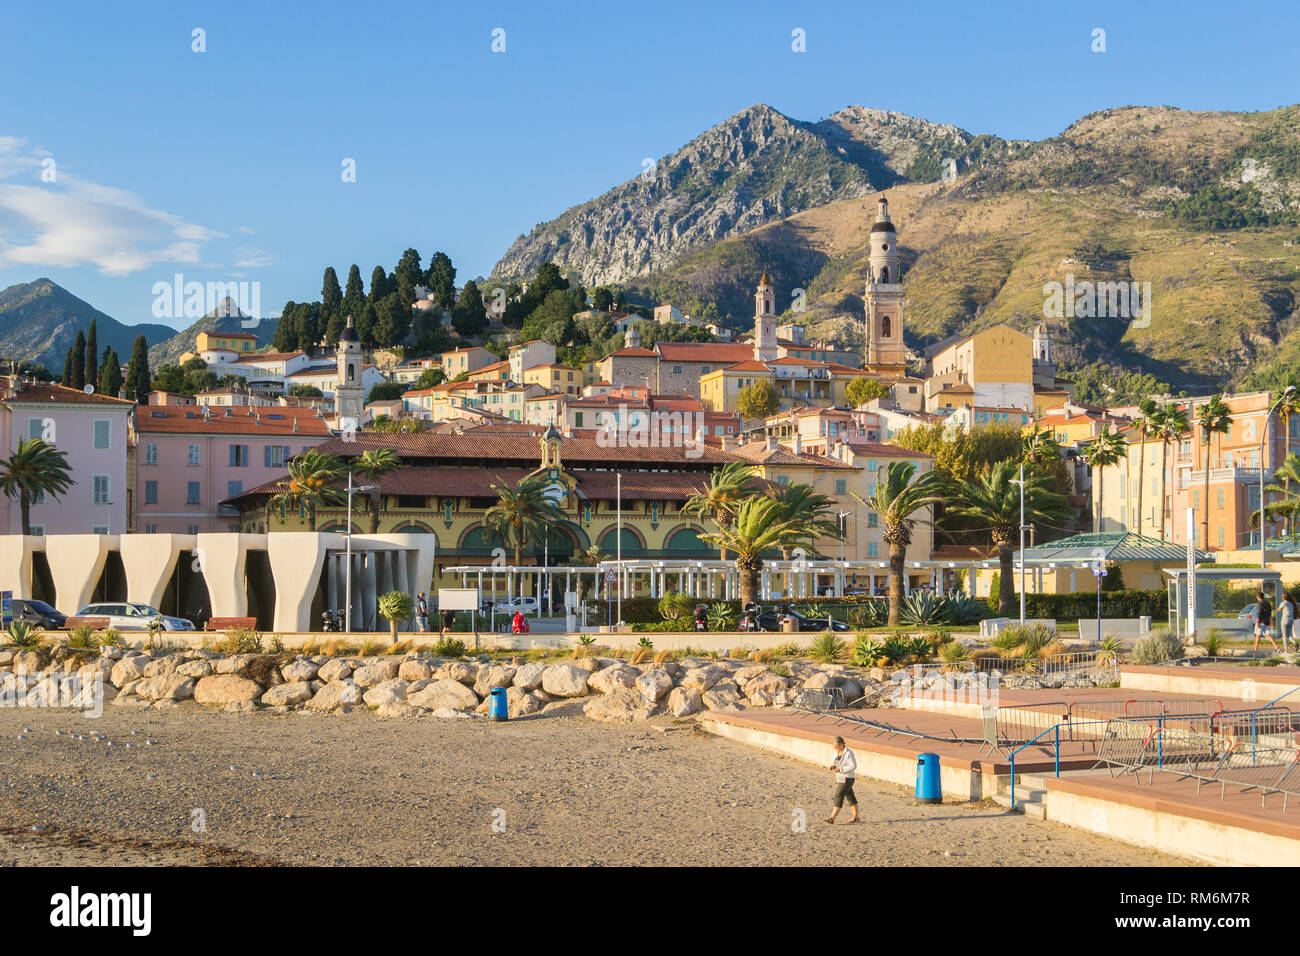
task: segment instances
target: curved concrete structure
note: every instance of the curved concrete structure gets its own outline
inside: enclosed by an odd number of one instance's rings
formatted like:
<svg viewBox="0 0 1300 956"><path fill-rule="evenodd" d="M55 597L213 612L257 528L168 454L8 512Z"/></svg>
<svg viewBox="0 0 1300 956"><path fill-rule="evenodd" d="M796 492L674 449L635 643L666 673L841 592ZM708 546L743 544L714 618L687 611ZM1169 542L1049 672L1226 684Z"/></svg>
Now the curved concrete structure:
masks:
<svg viewBox="0 0 1300 956"><path fill-rule="evenodd" d="M267 550L267 535L263 534L199 533L196 548L201 564L201 569L208 591L214 617L245 617L249 611L246 581L247 554L249 550Z"/></svg>
<svg viewBox="0 0 1300 956"><path fill-rule="evenodd" d="M277 631L311 631L311 605L325 560L327 549L340 549L344 544L344 535L331 533L301 532L280 532L268 534L267 550L276 587L276 603L273 628Z"/></svg>
<svg viewBox="0 0 1300 956"><path fill-rule="evenodd" d="M34 536L12 535L4 538L3 544L0 548L0 589L12 590L14 598L32 599L32 555L42 538Z"/></svg>
<svg viewBox="0 0 1300 956"><path fill-rule="evenodd" d="M74 615L83 607L90 603L93 592L101 577L109 551L118 549L120 535L75 534L77 535L45 535L45 550L55 590L57 608L67 614Z"/></svg>
<svg viewBox="0 0 1300 956"><path fill-rule="evenodd" d="M127 600L158 607L182 552L193 552L196 545L195 536L171 534L121 535L119 548L127 583Z"/></svg>

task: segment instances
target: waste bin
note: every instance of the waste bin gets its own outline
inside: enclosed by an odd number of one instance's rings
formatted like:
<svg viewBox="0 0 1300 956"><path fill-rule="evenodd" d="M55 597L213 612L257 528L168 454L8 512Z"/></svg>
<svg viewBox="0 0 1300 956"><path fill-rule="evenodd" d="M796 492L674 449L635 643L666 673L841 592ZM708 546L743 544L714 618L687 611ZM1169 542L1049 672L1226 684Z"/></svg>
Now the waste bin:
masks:
<svg viewBox="0 0 1300 956"><path fill-rule="evenodd" d="M781 629L783 633L798 633L798 623L791 617L783 617L781 620Z"/></svg>
<svg viewBox="0 0 1300 956"><path fill-rule="evenodd" d="M508 707L507 702L506 689L502 687L491 688L490 698L491 698L489 714L492 720L503 721L508 720Z"/></svg>
<svg viewBox="0 0 1300 956"><path fill-rule="evenodd" d="M940 779L940 771L939 756L934 753L924 753L917 756L917 764L915 795L918 803L931 804L938 804L942 802Z"/></svg>

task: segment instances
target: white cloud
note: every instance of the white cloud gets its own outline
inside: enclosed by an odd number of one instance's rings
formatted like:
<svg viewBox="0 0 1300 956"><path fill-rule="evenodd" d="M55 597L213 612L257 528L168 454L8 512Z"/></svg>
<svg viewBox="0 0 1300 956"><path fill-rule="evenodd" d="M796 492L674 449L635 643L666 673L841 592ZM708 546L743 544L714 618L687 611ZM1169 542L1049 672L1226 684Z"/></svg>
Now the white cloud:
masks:
<svg viewBox="0 0 1300 956"><path fill-rule="evenodd" d="M93 266L106 275L126 275L160 263L199 263L203 243L226 235L147 205L141 197L129 191L88 181L56 165L56 182L41 181L42 159L50 154L14 137L0 137L0 238L0 266L62 267Z"/></svg>
<svg viewBox="0 0 1300 956"><path fill-rule="evenodd" d="M235 260L234 265L238 268L261 268L273 263L273 256L264 250L246 247L241 247L235 249Z"/></svg>

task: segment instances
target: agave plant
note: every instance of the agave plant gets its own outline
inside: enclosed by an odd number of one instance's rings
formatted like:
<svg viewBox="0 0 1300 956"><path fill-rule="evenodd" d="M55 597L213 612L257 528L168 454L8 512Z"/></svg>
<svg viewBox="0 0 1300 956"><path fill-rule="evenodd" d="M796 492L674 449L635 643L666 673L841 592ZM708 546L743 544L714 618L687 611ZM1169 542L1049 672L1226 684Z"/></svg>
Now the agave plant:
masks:
<svg viewBox="0 0 1300 956"><path fill-rule="evenodd" d="M881 642L864 633L856 636L852 651L851 658L853 665L860 667L871 667L876 665L881 658L883 646Z"/></svg>
<svg viewBox="0 0 1300 956"><path fill-rule="evenodd" d="M941 623L944 617L944 602L930 591L916 591L906 597L900 610L900 618L903 623L913 625L924 625Z"/></svg>
<svg viewBox="0 0 1300 956"><path fill-rule="evenodd" d="M897 634L893 634L884 641L881 647L880 656L881 662L889 665L896 666L903 665L911 652L910 641Z"/></svg>
<svg viewBox="0 0 1300 956"><path fill-rule="evenodd" d="M822 663L835 663L839 661L845 656L847 649L846 642L839 638L833 632L825 631L820 634L811 643L808 650L811 656Z"/></svg>
<svg viewBox="0 0 1300 956"><path fill-rule="evenodd" d="M1008 656L1024 644L1027 636L1027 631L1017 625L1008 625L1001 628L990 642L991 647L1004 656Z"/></svg>
<svg viewBox="0 0 1300 956"><path fill-rule="evenodd" d="M917 663L925 663L929 661L934 652L934 648L930 641L924 636L918 636L912 638L907 641L908 652L913 661Z"/></svg>
<svg viewBox="0 0 1300 956"><path fill-rule="evenodd" d="M643 636L638 641L638 646L639 648L652 651L654 647L653 641L648 636Z"/></svg>
<svg viewBox="0 0 1300 956"><path fill-rule="evenodd" d="M71 629L65 641L67 647L77 649L94 649L98 643L94 629L87 625L82 624L76 626Z"/></svg>
<svg viewBox="0 0 1300 956"><path fill-rule="evenodd" d="M801 608L800 611L804 617L826 619L831 617L831 609L828 605L821 603L814 603Z"/></svg>
<svg viewBox="0 0 1300 956"><path fill-rule="evenodd" d="M1213 657L1220 657L1224 646L1224 637L1222 632L1215 628L1210 628L1200 643L1204 649L1206 656Z"/></svg>
<svg viewBox="0 0 1300 956"><path fill-rule="evenodd" d="M738 614L732 606L722 602L715 602L708 607L707 614L708 627L712 631L727 631L735 629L738 619Z"/></svg>
<svg viewBox="0 0 1300 956"><path fill-rule="evenodd" d="M1113 665L1119 663L1122 646L1121 640L1113 635L1105 635L1098 644L1096 659L1098 665Z"/></svg>
<svg viewBox="0 0 1300 956"><path fill-rule="evenodd" d="M970 649L956 640L951 640L941 646L938 651L939 658L943 663L945 672L965 670L971 659Z"/></svg>
<svg viewBox="0 0 1300 956"><path fill-rule="evenodd" d="M9 625L7 633L8 643L12 646L22 648L30 648L39 645L41 641L40 633L44 630L39 626L27 622L15 621Z"/></svg>
<svg viewBox="0 0 1300 956"><path fill-rule="evenodd" d="M959 626L964 626L978 623L988 609L987 602L976 600L964 594L960 594L946 598L945 605L947 623Z"/></svg>
<svg viewBox="0 0 1300 956"><path fill-rule="evenodd" d="M110 627L100 631L96 632L93 637L94 641L101 647L122 647L124 643L120 630L115 628Z"/></svg>

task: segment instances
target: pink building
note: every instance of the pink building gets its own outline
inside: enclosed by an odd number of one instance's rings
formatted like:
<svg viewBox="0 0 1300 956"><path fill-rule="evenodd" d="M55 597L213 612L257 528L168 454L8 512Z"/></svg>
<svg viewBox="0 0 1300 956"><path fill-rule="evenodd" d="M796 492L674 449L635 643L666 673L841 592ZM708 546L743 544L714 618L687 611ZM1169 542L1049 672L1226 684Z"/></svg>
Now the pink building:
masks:
<svg viewBox="0 0 1300 956"><path fill-rule="evenodd" d="M7 458L23 438L43 438L65 454L75 484L59 500L49 497L31 504L30 517L33 534L74 533L120 534L126 531L130 502L127 461L130 418L135 407L134 402L51 384L34 382L18 376L4 376L0 378L0 442ZM0 526L6 533L21 534L21 510L17 499L0 496Z"/></svg>
<svg viewBox="0 0 1300 956"><path fill-rule="evenodd" d="M221 508L221 501L284 475L288 460L331 437L325 421L313 409L287 406L185 407L140 405L136 414L136 507L131 529L140 533L186 533L238 531L238 514Z"/></svg>

